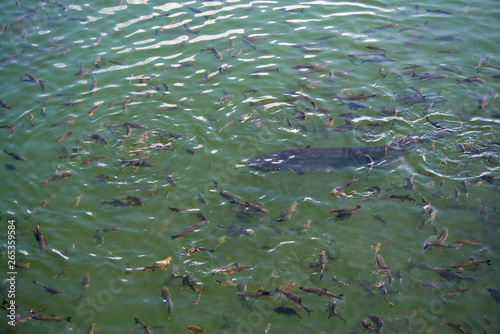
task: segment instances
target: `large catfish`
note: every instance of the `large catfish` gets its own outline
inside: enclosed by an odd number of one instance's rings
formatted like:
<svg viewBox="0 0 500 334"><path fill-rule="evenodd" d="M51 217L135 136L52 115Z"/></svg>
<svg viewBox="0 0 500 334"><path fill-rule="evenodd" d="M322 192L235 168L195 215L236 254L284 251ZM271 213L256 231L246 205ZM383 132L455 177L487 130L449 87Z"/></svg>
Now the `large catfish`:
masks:
<svg viewBox="0 0 500 334"><path fill-rule="evenodd" d="M289 149L255 156L249 158L249 166L255 169L265 171L291 170L297 173L307 173L311 170L346 167L347 166L373 166L374 162L384 160L396 156L415 143L420 141L420 137L408 137L382 146L362 147L310 147Z"/></svg>

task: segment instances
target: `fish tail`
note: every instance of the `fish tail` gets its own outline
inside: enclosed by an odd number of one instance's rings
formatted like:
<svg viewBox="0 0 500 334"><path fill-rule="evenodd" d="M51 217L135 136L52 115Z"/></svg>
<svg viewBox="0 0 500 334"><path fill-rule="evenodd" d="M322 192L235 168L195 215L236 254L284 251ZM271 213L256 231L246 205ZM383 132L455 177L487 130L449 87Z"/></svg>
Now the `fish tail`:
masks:
<svg viewBox="0 0 500 334"><path fill-rule="evenodd" d="M476 283L475 279L471 277L467 278L466 279L474 283Z"/></svg>

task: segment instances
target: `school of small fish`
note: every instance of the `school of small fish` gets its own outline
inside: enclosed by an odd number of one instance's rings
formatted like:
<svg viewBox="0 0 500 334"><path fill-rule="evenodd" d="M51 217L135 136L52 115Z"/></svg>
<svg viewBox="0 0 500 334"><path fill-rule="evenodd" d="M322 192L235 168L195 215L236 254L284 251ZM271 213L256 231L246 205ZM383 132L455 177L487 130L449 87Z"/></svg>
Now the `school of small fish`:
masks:
<svg viewBox="0 0 500 334"><path fill-rule="evenodd" d="M151 319L138 307L137 316L122 326L148 333L169 331L168 319L176 316L176 302L189 300L190 313L208 312L213 294L234 294L233 307L247 307L251 313L259 302L272 301L275 316L258 331L270 334L283 321L307 322L312 313L324 313L325 324L336 322L334 329L357 332L413 331L412 318L388 318L382 308L397 309L399 304L427 289L437 292L434 298L447 303L461 303L465 294L476 293L498 313L484 316L480 325L435 314L436 328L461 333L499 331L498 304L500 297L500 283L490 256L499 250L499 244L483 244L479 234L469 230L440 224L440 209L477 210L477 219L488 233L499 234L500 212L490 207L490 199L481 199L476 203L469 202L469 190L488 187L493 199L500 191L497 168L500 141L487 138L479 142L462 141L453 148L464 156L493 163L492 171L474 175L461 171L461 163L443 157L439 164L456 164L457 178L448 181L454 193L442 177L439 185L416 182L419 174L411 174L404 180L393 179L387 184L361 188L358 181L380 166L377 160L359 168L351 179L331 181L331 198L346 205L326 208L321 213L330 217L321 221L312 217L306 223L294 221L294 213L302 207L299 199L278 211L270 212L266 204L242 194L231 193L237 187L223 184L221 180L202 180L213 184L209 194L193 193L200 207L176 207L169 194L182 187L182 168L175 168L175 153L196 159L199 147L186 133L175 133L167 126L148 127L134 117L137 108L155 108L172 119L196 100L211 108L211 117L202 117L205 123L216 124L224 111L228 113L227 123L219 127L218 134L232 127L250 127L257 132L267 131L261 118L278 107L287 110L277 114L281 125L292 132L327 131L359 131L366 144L382 133L384 128L403 120L406 107L422 104L421 121L429 126L429 139L447 138L461 131L462 125L440 119L432 110L446 103L446 92L431 92L417 86L428 80L440 80L469 95L473 86L474 112L481 112L483 117L500 118L500 111L490 109L496 98L500 69L492 54L483 54L460 71L444 65L409 64L399 63L398 55L415 53L422 39L436 44L438 54L466 53L461 36L437 36L438 24L459 15L445 9L415 6L418 24L400 27L396 20L358 30L356 36L374 40L363 44L353 39L352 43L361 46L346 51L344 61L350 64L350 68L339 68L334 59L323 62L308 62L306 57L295 58L296 65L281 68L277 57L270 66L249 69L246 75L264 80L291 81L281 100L267 95L265 86L244 88L227 79L241 58L261 57L271 38L263 34L246 34L239 31L222 38L204 40L204 30L216 23L218 14L239 10L247 16L258 10L260 2L231 6L230 2L194 1L184 4L176 4L147 16L135 17L140 22L155 22L150 32L152 39L170 41L177 33L181 44L200 39L198 53L168 66L165 72L183 70L200 93L175 101L177 85L161 72L123 76L132 89L119 96L107 94L106 70L124 71L133 67L117 53L112 56L99 53L99 46L106 43L127 43L127 26L103 33L89 28L84 34L94 34L85 44L85 56L75 68L76 89L64 91L52 84L57 78L37 77L37 68L30 68L30 53L43 52L49 61L60 60L83 45L53 38L46 46L24 43L11 55L0 49L0 66L20 64L28 70L18 73L23 85L41 91L33 110L40 104L39 115L29 111L18 125L10 121L19 112L9 95L0 95L0 134L3 140L4 173L22 173L24 164L38 157L22 153L18 146L29 129L44 127L51 139L55 163L35 187L63 187L80 177L81 169L95 170L93 190L97 192L106 185L120 185L128 190L114 198L102 198L97 209L120 212L148 206L149 198L166 191L165 215L180 217L189 223L168 226L163 242L183 245L176 254L163 253L159 245L155 260L133 268L128 261L139 262L109 254L108 259L128 275L143 275L144 285L151 275L165 275L165 283L158 287L156 296L146 296L164 303L164 319ZM406 228L415 230L416 238L425 230L420 249L410 250L395 239L390 244L375 239L370 258L360 265L373 267L371 277L343 277L342 261L359 261L335 256L335 242L302 260L304 282L253 281L252 273L260 263L247 263L231 257L217 258L229 237L240 240L240 247L254 250L252 238L259 234L256 227L267 226L278 233L311 234L312 224L353 225L368 201L379 201L381 210L371 213L373 224L382 229L389 229L398 223L387 218L384 205L397 206L399 211L421 209L421 219ZM50 230L44 231L46 224L36 218L45 210L65 210L51 207L54 194L44 198L34 198L32 206L20 213L10 209L4 217L18 220L18 240L53 256L47 258L47 265L56 269L53 277L32 277L30 289L41 298L69 295L63 302L77 305L96 292L91 283L100 279L95 268L86 268L72 291L56 287L75 268L57 260L70 260L80 243L91 243L98 249L106 248L108 235L119 236L122 231L119 226L99 225L92 237L77 236L65 251L52 248ZM20 33L28 42L38 31L27 22L41 13L54 19L46 33L57 31L67 24L91 25L91 18L78 16L79 5L50 1L16 1L11 2L12 14L0 29L0 41ZM401 80L401 90L390 96L375 91L342 89L350 73L357 71L374 71L383 80ZM50 322L56 329L60 322L82 322L75 314L52 314L50 309L18 305L15 323L21 326L29 322ZM348 32L339 31L327 34L315 33L309 42L281 45L284 55L291 47L307 54L321 53L334 41ZM353 317L342 310L365 301L351 298L352 290L360 290L375 308L371 315ZM300 20L312 5L280 6L276 5L276 20ZM209 257L203 278L177 269L181 261ZM388 52L377 34L389 32L409 37L398 52ZM386 263L384 257L389 248L409 253L407 263ZM220 329L194 321L185 325L184 331L197 333L216 332ZM448 268L435 267L431 262L439 254L443 257L461 254L464 261L450 262ZM106 113L128 113L130 121L111 124L102 122ZM131 186L130 177L152 172L154 182ZM210 213L222 205L229 221L210 223ZM26 255L15 265L20 274L30 276L30 256ZM230 314L213 314L230 330L237 327ZM68 117L63 120L51 120L54 108L68 108ZM210 233L220 236L218 245L203 244L201 235ZM212 101L206 101L200 91L205 89L219 90L221 95ZM277 244L270 244L258 249L262 257L272 257ZM86 199L84 193L68 202L68 207L77 208ZM381 98L391 105L374 114L373 109ZM233 112L237 104L251 107L244 115ZM129 10L122 0L106 10ZM99 330L100 323L86 323L89 334ZM369 126L380 131L364 130L361 120L368 120ZM162 169L158 161L169 159L169 165ZM138 237L149 230L146 222ZM487 279L491 284L479 287ZM0 247L3 258L5 242ZM202 241L193 244L194 236Z"/></svg>

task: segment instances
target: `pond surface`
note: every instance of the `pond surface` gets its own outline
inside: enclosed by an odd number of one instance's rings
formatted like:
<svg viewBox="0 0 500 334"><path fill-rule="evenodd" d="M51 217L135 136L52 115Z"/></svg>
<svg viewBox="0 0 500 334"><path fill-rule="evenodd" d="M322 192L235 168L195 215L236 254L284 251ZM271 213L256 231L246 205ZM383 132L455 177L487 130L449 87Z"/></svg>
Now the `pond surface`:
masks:
<svg viewBox="0 0 500 334"><path fill-rule="evenodd" d="M157 333L188 333L186 326L203 327L206 333L262 333L270 323L269 333L360 333L380 326L366 315L378 315L386 332L438 333L458 331L450 327L460 325L465 332L497 333L500 328L499 306L486 288L499 288L499 142L499 34L500 7L497 1L465 2L337 1L305 1L287 5L281 1L191 1L187 2L125 1L112 6L105 1L63 3L24 1L18 7L14 1L1 3L0 66L2 71L0 129L3 190L1 204L2 267L8 266L8 220L15 220L15 268L4 267L4 274L15 272L15 298L8 297L9 281L3 283L5 300L14 300L19 315L46 309L13 327L2 320L2 331L21 333L86 333L93 322L99 333L137 333L145 329L135 318ZM303 147L377 147L410 137L423 139L394 159L328 170L264 171L248 167L250 156ZM336 301L337 318L326 312L331 299L299 289L305 286L321 287L343 298ZM244 299L236 294L238 283L250 291L265 290L272 295ZM276 288L295 281L292 291L312 313L297 304ZM211 270L234 263L248 268L213 274ZM169 289L174 310L163 304L162 285ZM181 252L196 246L212 249L185 256ZM331 194L335 187L354 179L337 197ZM65 291L53 295L32 281ZM154 263L170 257L163 271ZM62 317L62 321L46 321L41 315ZM295 211L276 219L295 202ZM376 264L376 247L386 264ZM330 211L359 206L345 214ZM186 274L197 282L190 288L186 282ZM453 270L439 275L437 268ZM86 272L91 282L84 289ZM26 158L18 161L11 151ZM449 267L467 259L470 263ZM225 191L242 198L232 199Z"/></svg>

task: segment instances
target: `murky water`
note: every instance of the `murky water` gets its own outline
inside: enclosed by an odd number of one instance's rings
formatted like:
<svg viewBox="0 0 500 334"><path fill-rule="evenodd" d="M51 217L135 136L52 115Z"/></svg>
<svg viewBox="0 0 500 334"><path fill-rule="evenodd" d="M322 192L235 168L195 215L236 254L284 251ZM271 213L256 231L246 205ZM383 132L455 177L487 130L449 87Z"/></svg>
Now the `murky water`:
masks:
<svg viewBox="0 0 500 334"><path fill-rule="evenodd" d="M16 262L30 268L15 268L16 298L8 297L9 281L3 284L6 300L15 300L18 314L47 309L39 314L71 317L71 322L34 319L10 327L5 316L1 329L22 333L85 333L93 322L99 332L135 333L144 329L133 320L137 318L155 333L187 333L185 326L202 326L207 333L261 333L270 322L270 332L330 333L363 332L362 320L378 328L366 315L377 314L384 323L384 331L422 333L454 332L446 323L460 324L466 331L496 333L500 327L498 305L485 288L499 288L498 200L499 140L497 98L500 65L497 51L500 8L496 1L423 3L393 1L349 2L307 1L289 5L276 1L195 1L163 4L146 1L130 1L113 6L106 2L62 4L27 1L2 3L1 63L2 79L1 139L4 150L27 157L20 161L2 153L2 266L8 265L8 218L16 219ZM399 158L379 164L305 173L260 171L249 168L246 160L253 155L306 146L378 146L416 134L426 138ZM233 284L244 283L248 291L269 290L296 281L293 289L311 313L278 293L243 303ZM337 301L337 312L345 321L327 315L328 297L304 293L299 286L321 287L344 298ZM261 202L270 212L252 215L217 192L214 182L223 190L242 197L241 202ZM452 269L470 280L444 280L434 271L468 259L492 262ZM191 275L202 292L198 304L190 305L198 294L171 275ZM253 267L227 274L212 275L210 270L233 263ZM430 236L440 237L444 227L450 235L442 244L419 251ZM332 196L332 189L355 176L359 179L344 190L349 198ZM362 207L343 221L329 211L358 205ZM162 285L169 287L174 309L169 315L162 299ZM378 242L389 273L374 264L374 248ZM272 221L294 202L298 204L290 219L280 222ZM170 238L205 218L211 223L177 238ZM141 270L169 256L173 257L164 270ZM213 250L182 257L181 251L198 245ZM241 235L224 228L234 225L253 230L256 235ZM47 244L43 252L34 235L38 223ZM65 290L52 296L32 281ZM273 308L290 307L301 315L279 315ZM322 275L316 263L324 250L327 262ZM89 272L90 285L82 296L82 279ZM385 282L390 308L377 284ZM367 99L347 100L351 95L376 95ZM144 206L129 206L138 195ZM402 201L390 196L407 196L413 200ZM202 194L208 204L201 203L196 193ZM367 190L378 185L380 194ZM95 230L120 227L109 232ZM432 203L424 207L423 197ZM333 276L346 284L334 283ZM307 228L296 230L310 220ZM70 269L55 279L64 268Z"/></svg>

